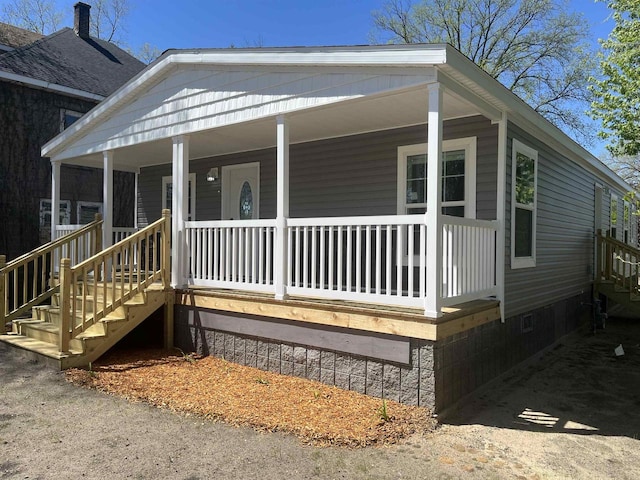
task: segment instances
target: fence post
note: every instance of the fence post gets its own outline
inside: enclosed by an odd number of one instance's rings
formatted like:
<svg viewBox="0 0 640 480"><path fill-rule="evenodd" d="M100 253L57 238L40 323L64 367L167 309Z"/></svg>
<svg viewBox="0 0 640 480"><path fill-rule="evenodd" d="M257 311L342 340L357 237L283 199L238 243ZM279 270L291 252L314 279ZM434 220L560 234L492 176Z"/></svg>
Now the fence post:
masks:
<svg viewBox="0 0 640 480"><path fill-rule="evenodd" d="M162 226L161 243L161 274L163 286L166 290L170 285L171 277L171 271L170 266L171 258L170 254L171 250L171 211L168 209L163 209L162 214L164 221Z"/></svg>
<svg viewBox="0 0 640 480"><path fill-rule="evenodd" d="M100 213L96 213L95 216L96 228L94 234L94 238L93 251L91 254L91 256L95 255L102 250L102 223L100 223L102 219L102 215Z"/></svg>
<svg viewBox="0 0 640 480"><path fill-rule="evenodd" d="M2 270L6 264L6 255L0 255L0 335L5 334L6 332L5 320L6 316L6 302L5 298L6 292L6 278L5 274Z"/></svg>
<svg viewBox="0 0 640 480"><path fill-rule="evenodd" d="M59 346L60 353L68 353L69 350L71 319L71 283L70 260L69 258L62 258L60 264L60 319Z"/></svg>

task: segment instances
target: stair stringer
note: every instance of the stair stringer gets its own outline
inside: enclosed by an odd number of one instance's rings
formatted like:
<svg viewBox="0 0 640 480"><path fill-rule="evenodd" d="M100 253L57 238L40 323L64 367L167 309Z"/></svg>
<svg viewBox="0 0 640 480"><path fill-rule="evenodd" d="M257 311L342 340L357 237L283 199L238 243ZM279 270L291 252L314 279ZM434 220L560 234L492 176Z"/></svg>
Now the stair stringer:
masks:
<svg viewBox="0 0 640 480"><path fill-rule="evenodd" d="M166 294L164 290L151 288L136 296L95 324L70 342L77 347L81 341L83 354L70 355L60 359L60 365L61 369L77 367L85 367L99 358L159 308L165 305Z"/></svg>

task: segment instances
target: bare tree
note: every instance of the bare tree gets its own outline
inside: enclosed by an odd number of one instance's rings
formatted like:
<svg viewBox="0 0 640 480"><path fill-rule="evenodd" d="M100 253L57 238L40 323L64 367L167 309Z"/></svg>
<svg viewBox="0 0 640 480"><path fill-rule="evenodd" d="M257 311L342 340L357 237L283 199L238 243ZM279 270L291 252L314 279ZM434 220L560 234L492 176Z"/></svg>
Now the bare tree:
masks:
<svg viewBox="0 0 640 480"><path fill-rule="evenodd" d="M130 9L128 0L92 0L91 21L90 27L92 36L120 45L123 43L121 35L125 29L125 21L129 13Z"/></svg>
<svg viewBox="0 0 640 480"><path fill-rule="evenodd" d="M2 6L2 18L5 22L19 27L31 31L46 35L58 30L64 19L64 15L61 10L56 9L54 1L48 0L11 0Z"/></svg>
<svg viewBox="0 0 640 480"><path fill-rule="evenodd" d="M591 125L586 123L583 113L588 109L590 94L588 90L589 78L595 67L594 54L588 42L589 27L582 15L569 12L567 0L423 0L413 4L411 0L388 0L381 11L373 12L373 19L379 37L374 39L380 43L449 43L455 47L553 123L584 141L592 136Z"/></svg>
<svg viewBox="0 0 640 480"><path fill-rule="evenodd" d="M157 47L148 43L144 43L138 50L134 51L129 48L128 53L129 53L147 65L151 63L159 57L162 53Z"/></svg>

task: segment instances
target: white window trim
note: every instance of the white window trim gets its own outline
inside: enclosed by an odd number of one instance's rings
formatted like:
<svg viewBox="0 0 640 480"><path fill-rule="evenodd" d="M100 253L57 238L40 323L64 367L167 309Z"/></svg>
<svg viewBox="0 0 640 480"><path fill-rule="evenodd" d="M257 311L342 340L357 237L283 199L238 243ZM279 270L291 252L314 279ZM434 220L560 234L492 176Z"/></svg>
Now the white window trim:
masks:
<svg viewBox="0 0 640 480"><path fill-rule="evenodd" d="M511 269L531 268L536 266L536 249L537 227L538 164L538 152L532 148L513 138L512 145L511 189L511 240L510 244L511 258ZM521 153L534 160L534 193L533 206L520 204L516 204L516 171L517 153ZM515 257L515 215L516 207L532 211L532 255L528 257Z"/></svg>
<svg viewBox="0 0 640 480"><path fill-rule="evenodd" d="M47 210L51 216L51 208L52 200L47 198L48 199L40 199L39 208L39 216L40 226L49 227L51 226L50 217L49 220L43 222L43 217L46 212L43 209L43 204L48 203L49 207ZM60 200L59 207L60 210L65 210L65 214L63 218L63 222L57 224L70 225L71 204L71 200Z"/></svg>
<svg viewBox="0 0 640 480"><path fill-rule="evenodd" d="M102 216L103 214L103 203L101 202L82 201L78 201L77 204L76 212L76 216L77 224L81 224L80 220L81 218L81 211L83 207L97 207L99 208L99 212Z"/></svg>
<svg viewBox="0 0 640 480"><path fill-rule="evenodd" d="M609 218L609 235L613 238L618 239L620 232L620 221L619 200L618 195L614 193L610 193ZM612 214L614 201L616 214L615 225L613 222L613 216ZM614 237L613 235L613 231L614 227L616 229Z"/></svg>
<svg viewBox="0 0 640 480"><path fill-rule="evenodd" d="M476 218L476 165L477 137L466 137L443 141L442 146L443 153L448 151L459 150L465 150L465 202L442 202L441 206L465 206L465 218ZM428 147L427 143L399 146L397 150L397 215L407 215L406 192L406 164L408 156L426 154ZM413 206L427 208L427 204L414 204Z"/></svg>
<svg viewBox="0 0 640 480"><path fill-rule="evenodd" d="M631 206L629 201L623 199L623 223L622 240L627 244L631 245L632 241L631 236Z"/></svg>
<svg viewBox="0 0 640 480"><path fill-rule="evenodd" d="M191 192L190 207L189 209L191 213L187 212L186 219L187 221L191 221L195 220L196 216L196 173L190 173L188 182L191 184ZM167 189L167 185L172 183L172 176L162 176L162 208L163 210L167 208L166 195Z"/></svg>

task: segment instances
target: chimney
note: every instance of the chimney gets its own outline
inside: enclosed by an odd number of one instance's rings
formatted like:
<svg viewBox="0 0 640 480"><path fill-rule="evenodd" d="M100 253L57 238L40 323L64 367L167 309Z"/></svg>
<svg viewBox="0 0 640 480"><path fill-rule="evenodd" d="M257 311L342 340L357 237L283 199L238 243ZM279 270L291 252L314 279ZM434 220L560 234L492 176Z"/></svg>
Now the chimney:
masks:
<svg viewBox="0 0 640 480"><path fill-rule="evenodd" d="M79 2L74 5L74 31L80 38L85 39L89 39L90 11L91 6L81 2Z"/></svg>

